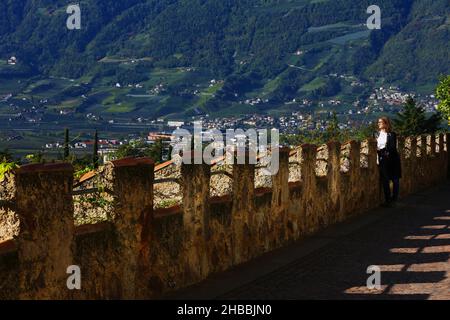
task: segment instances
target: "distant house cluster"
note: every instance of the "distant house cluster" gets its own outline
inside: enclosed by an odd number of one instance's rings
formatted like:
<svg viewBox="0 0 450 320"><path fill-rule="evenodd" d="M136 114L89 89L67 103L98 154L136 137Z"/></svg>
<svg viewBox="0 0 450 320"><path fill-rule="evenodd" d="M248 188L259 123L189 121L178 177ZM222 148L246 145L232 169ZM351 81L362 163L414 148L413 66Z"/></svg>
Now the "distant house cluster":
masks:
<svg viewBox="0 0 450 320"><path fill-rule="evenodd" d="M98 142L99 149L108 148L122 144L119 140L109 139L100 139ZM85 149L93 146L94 145L94 141L90 140L86 141L80 141L74 142L69 145L69 148L74 149ZM50 149L57 149L64 148L64 143L60 142L56 142L54 143L49 143L45 145L45 148Z"/></svg>

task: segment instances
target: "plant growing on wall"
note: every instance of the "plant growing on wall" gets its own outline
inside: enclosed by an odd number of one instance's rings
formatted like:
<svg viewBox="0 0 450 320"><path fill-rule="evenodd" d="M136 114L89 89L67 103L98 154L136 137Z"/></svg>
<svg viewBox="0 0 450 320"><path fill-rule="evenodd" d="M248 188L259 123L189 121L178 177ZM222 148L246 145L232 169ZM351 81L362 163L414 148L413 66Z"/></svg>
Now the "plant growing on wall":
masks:
<svg viewBox="0 0 450 320"><path fill-rule="evenodd" d="M99 193L95 193L97 194L86 195L80 196L79 199L74 199L75 204L76 203L86 203L90 204L95 207L101 208L105 208L113 203L113 202L100 195Z"/></svg>
<svg viewBox="0 0 450 320"><path fill-rule="evenodd" d="M1 163L0 161L0 181L3 181L7 172L9 172L18 167L18 165L17 164L13 162L9 162L4 160L3 159Z"/></svg>
<svg viewBox="0 0 450 320"><path fill-rule="evenodd" d="M74 177L75 179L79 179L85 174L95 169L94 168L93 166L88 166L84 167L84 168L74 172Z"/></svg>
<svg viewBox="0 0 450 320"><path fill-rule="evenodd" d="M179 204L179 201L176 199L165 199L158 203L156 207L161 209L170 208Z"/></svg>

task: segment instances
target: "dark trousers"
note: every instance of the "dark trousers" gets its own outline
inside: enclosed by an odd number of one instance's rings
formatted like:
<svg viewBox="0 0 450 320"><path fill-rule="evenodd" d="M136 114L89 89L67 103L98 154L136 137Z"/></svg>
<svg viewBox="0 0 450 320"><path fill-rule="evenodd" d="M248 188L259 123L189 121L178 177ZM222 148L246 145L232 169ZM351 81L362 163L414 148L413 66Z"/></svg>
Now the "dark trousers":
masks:
<svg viewBox="0 0 450 320"><path fill-rule="evenodd" d="M395 170L396 167L394 159L390 159L386 154L385 149L378 151L379 161L379 165L381 184L383 188L385 199L387 203L397 200L399 195L400 181L400 170ZM391 194L390 181L394 182L393 183L393 189Z"/></svg>
<svg viewBox="0 0 450 320"><path fill-rule="evenodd" d="M387 202L395 201L398 200L400 183L399 178L388 179L390 178L382 174L381 180L385 198L386 203ZM391 196L390 181L394 182L393 183L393 187L392 194Z"/></svg>

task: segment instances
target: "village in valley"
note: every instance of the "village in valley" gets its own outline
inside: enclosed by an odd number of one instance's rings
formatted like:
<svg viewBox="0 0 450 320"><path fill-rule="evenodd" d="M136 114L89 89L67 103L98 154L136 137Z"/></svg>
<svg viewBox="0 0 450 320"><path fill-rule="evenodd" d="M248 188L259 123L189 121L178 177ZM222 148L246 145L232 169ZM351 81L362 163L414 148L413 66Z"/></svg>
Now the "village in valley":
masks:
<svg viewBox="0 0 450 320"><path fill-rule="evenodd" d="M0 149L11 149L20 150L19 157L38 151L51 154L59 154L64 145L63 129L68 126L76 133L69 146L78 154L89 153L93 145L92 134L95 129L100 132L99 151L105 160L121 145L137 141L152 145L156 136L170 137L176 128L192 130L194 121L201 121L204 130L215 129L224 132L228 129L242 128L267 129L276 128L283 134L294 134L307 130L325 130L334 116L338 119L339 129L344 129L367 125L379 114L399 112L408 97L412 96L428 112L435 112L438 102L433 94L424 95L390 85L374 86L351 75L333 73L322 78L338 81L350 90L369 92L365 96L341 94L329 97L300 94L294 98L272 98L265 90L272 85L269 81L262 90L244 94L236 88L227 93L232 99L231 111L208 112L204 107L207 103L217 98L225 84L225 80L206 78L194 66L154 71L152 79L146 82L135 81L121 82L110 81L95 85L86 78L80 79L55 78L26 80L18 78L9 92L5 86L0 92ZM102 59L102 63L118 63L121 67L140 63L139 58L118 61ZM12 68L20 67L20 62L14 55L2 63ZM188 85L176 86L172 83L191 77L199 80ZM161 106L160 114L152 112L154 104L163 101L172 101L170 105ZM187 109L187 113L174 113L169 110ZM321 81L318 77L311 86L316 87ZM196 102L190 107L182 104ZM303 55L304 51L299 51L294 55ZM168 151L168 139L164 139Z"/></svg>

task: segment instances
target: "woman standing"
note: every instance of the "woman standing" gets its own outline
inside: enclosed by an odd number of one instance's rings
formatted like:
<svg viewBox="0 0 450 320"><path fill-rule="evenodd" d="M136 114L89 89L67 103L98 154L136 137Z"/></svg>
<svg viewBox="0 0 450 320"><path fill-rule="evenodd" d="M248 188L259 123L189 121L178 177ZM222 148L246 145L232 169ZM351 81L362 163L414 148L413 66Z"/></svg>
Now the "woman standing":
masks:
<svg viewBox="0 0 450 320"><path fill-rule="evenodd" d="M379 131L376 135L378 155L378 161L381 181L385 197L385 205L389 206L398 199L399 191L399 181L402 176L400 158L397 148L397 137L396 133L392 131L392 127L389 118L385 117L381 117L378 121L378 127ZM390 184L391 180L393 183L393 189L391 194Z"/></svg>

